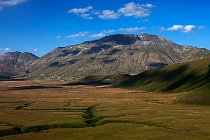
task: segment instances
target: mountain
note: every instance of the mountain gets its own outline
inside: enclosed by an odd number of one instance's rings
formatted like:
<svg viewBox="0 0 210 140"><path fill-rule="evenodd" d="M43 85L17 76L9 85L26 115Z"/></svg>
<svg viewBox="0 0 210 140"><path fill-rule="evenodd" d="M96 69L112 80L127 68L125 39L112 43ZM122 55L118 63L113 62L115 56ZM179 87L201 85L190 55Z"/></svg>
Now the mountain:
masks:
<svg viewBox="0 0 210 140"><path fill-rule="evenodd" d="M0 55L0 75L5 76L14 76L28 73L28 70L27 72L26 67L39 58L33 54L27 52L23 53L19 52L7 52L9 53L1 54Z"/></svg>
<svg viewBox="0 0 210 140"><path fill-rule="evenodd" d="M201 60L197 60L190 62L179 63L165 66L161 68L152 70L149 70L139 74L123 82L119 85L118 86L120 87L136 89L140 89L144 90L151 91L170 92L168 93L174 92L179 93L183 92L187 93L185 94L181 97L182 101L189 103L204 104L210 104L210 57L208 57Z"/></svg>
<svg viewBox="0 0 210 140"><path fill-rule="evenodd" d="M92 75L96 75L129 74L134 75L146 70L154 68L161 67L165 65L179 62L190 61L203 58L203 57L210 56L210 51L206 49L201 49L189 46L185 46L179 45L160 36L145 34L146 33L138 35L128 34L119 34L107 36L102 38L98 40L88 41L81 44L64 47L60 47L47 54L31 64L26 68L33 73L29 74L34 77L39 76L39 77L60 78L83 77Z"/></svg>

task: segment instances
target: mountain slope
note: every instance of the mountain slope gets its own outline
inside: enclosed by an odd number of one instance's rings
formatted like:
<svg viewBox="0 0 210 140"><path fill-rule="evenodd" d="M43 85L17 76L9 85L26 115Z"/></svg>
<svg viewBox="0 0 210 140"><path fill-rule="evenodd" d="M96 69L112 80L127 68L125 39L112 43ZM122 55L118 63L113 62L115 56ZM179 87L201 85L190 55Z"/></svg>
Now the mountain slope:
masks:
<svg viewBox="0 0 210 140"><path fill-rule="evenodd" d="M188 103L205 104L210 104L210 57L207 57L207 58L190 62L180 63L175 64L166 66L158 69L146 71L138 75L134 76L130 79L125 81L118 86L122 87L140 89L150 91L171 92L187 92L187 94L183 96L181 100Z"/></svg>
<svg viewBox="0 0 210 140"><path fill-rule="evenodd" d="M88 41L77 45L65 47L61 47L54 50L33 63L26 68L33 72L31 75L34 76L39 76L53 78L59 77L63 78L78 77L83 77L93 75L132 74L133 75L141 72L148 69L160 67L169 64L185 61L189 61L202 58L210 55L210 51L205 49L199 49L194 47L186 46L182 46L172 42L160 36L154 35L145 34L135 35L123 35L119 34L117 35L113 35L107 36L98 40Z"/></svg>
<svg viewBox="0 0 210 140"><path fill-rule="evenodd" d="M21 74L28 73L26 69L26 67L36 60L38 59L38 57L32 54L27 52L23 53L17 52L7 52L9 53L1 54L0 57L0 75L13 76Z"/></svg>

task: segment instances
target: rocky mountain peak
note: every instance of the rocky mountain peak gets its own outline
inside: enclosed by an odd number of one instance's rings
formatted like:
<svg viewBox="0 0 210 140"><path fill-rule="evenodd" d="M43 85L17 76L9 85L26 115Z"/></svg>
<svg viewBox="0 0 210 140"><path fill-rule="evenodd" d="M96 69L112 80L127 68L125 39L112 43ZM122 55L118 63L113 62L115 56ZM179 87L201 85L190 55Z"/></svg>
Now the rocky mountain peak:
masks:
<svg viewBox="0 0 210 140"><path fill-rule="evenodd" d="M0 75L4 75L2 74L7 73L7 75L15 75L17 73L24 73L26 67L33 62L39 58L35 55L31 53L27 52L22 53L20 52L8 52L4 54L0 54L0 65L1 63L0 70Z"/></svg>
<svg viewBox="0 0 210 140"><path fill-rule="evenodd" d="M6 57L6 61L2 61L2 57L0 55L0 64L10 64L8 68L16 69L20 73L25 71L30 72L30 76L41 76L50 78L54 78L58 77L63 78L80 77L93 75L98 74L96 75L129 74L137 74L145 70L161 67L165 65L170 64L187 61L191 61L196 59L200 59L210 55L210 50L202 49L194 47L188 47L177 44L160 36L143 33L138 35L132 34L120 34L110 35L97 40L89 41L80 44L57 48L50 52L44 56L38 59L32 55L25 53L14 53L15 57L9 57L10 55Z"/></svg>
<svg viewBox="0 0 210 140"><path fill-rule="evenodd" d="M85 44L102 44L106 43L106 44L108 43L118 45L128 45L137 44L141 42L141 43L143 42L147 42L162 43L166 42L171 43L172 43L172 42L168 40L161 36L148 34L147 33L143 33L138 35L134 34L117 34L106 36L98 40L89 41L82 43Z"/></svg>

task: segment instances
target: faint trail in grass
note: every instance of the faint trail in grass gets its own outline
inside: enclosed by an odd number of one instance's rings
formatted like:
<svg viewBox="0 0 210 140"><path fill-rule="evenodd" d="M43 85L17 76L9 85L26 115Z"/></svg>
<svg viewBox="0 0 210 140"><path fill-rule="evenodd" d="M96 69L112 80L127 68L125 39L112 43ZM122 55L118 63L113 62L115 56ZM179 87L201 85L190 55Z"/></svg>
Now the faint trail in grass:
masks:
<svg viewBox="0 0 210 140"><path fill-rule="evenodd" d="M64 108L26 108L29 107L33 104L31 103L24 103L23 105L16 107L15 111L16 110L30 110L34 111L32 110L37 111L65 111L80 112L84 112L84 111L87 107L82 106L84 107L78 107Z"/></svg>
<svg viewBox="0 0 210 140"><path fill-rule="evenodd" d="M139 122L127 120L104 120L100 122L99 121L99 125L98 123L97 126L106 125L104 124L119 123L124 123L137 124L144 125L152 127L157 127L166 129L170 130L179 131L191 131L189 130L181 129L173 128L166 126L163 125L159 123L150 121L145 121Z"/></svg>

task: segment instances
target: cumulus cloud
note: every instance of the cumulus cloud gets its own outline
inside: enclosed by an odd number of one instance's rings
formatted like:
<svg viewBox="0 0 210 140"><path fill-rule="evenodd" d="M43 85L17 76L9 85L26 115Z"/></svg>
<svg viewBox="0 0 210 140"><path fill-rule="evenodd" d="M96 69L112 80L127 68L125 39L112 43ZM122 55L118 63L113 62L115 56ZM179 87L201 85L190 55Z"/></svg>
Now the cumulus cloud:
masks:
<svg viewBox="0 0 210 140"><path fill-rule="evenodd" d="M98 37L103 37L107 35L108 34L106 34L102 32L100 33L94 34L89 37L95 38Z"/></svg>
<svg viewBox="0 0 210 140"><path fill-rule="evenodd" d="M24 2L28 0L0 0L0 9L2 9L8 7L14 6Z"/></svg>
<svg viewBox="0 0 210 140"><path fill-rule="evenodd" d="M146 17L150 16L151 12L150 10L155 6L151 4L141 4L133 2L131 2L124 5L124 6L116 10L107 9L105 10L94 10L92 6L89 6L85 8L76 8L70 9L67 13L71 14L75 14L85 19L92 19L95 17L97 17L101 19L117 19L122 16L133 17L139 18Z"/></svg>
<svg viewBox="0 0 210 140"><path fill-rule="evenodd" d="M178 30L182 30L184 26L182 25L173 25L173 26L166 29L167 30L171 31Z"/></svg>
<svg viewBox="0 0 210 140"><path fill-rule="evenodd" d="M109 34L116 32L118 30L103 30L102 32L95 34L91 35L90 37L94 38L99 37L103 37L108 35Z"/></svg>
<svg viewBox="0 0 210 140"><path fill-rule="evenodd" d="M156 7L154 5L150 4L143 4L140 6L148 8L151 8Z"/></svg>
<svg viewBox="0 0 210 140"><path fill-rule="evenodd" d="M197 29L203 29L204 27L205 26L201 26L189 25L174 25L168 28L166 28L162 27L161 30L166 31L181 31L185 33L189 33L195 31Z"/></svg>
<svg viewBox="0 0 210 140"><path fill-rule="evenodd" d="M75 38L73 39L80 37L90 37L92 38L103 37L111 34L125 32L132 33L140 31L145 29L147 27L131 27L129 28L121 28L117 29L103 30L97 33L92 33L85 31L86 32L81 32L74 34L69 35L64 38L70 38L72 39ZM57 36L56 38L58 39L63 38L62 36Z"/></svg>
<svg viewBox="0 0 210 140"><path fill-rule="evenodd" d="M89 14L81 14L80 16L84 19L89 19L89 20L94 18Z"/></svg>
<svg viewBox="0 0 210 140"><path fill-rule="evenodd" d="M183 32L189 33L190 32L194 31L197 27L194 25L186 25L188 26L184 26Z"/></svg>
<svg viewBox="0 0 210 140"><path fill-rule="evenodd" d="M145 17L150 16L150 12L148 8L152 8L154 6L151 4L141 5L137 3L131 2L132 3L125 4L125 6L124 7L119 9L118 12L124 15L125 16L141 17Z"/></svg>
<svg viewBox="0 0 210 140"><path fill-rule="evenodd" d="M0 51L5 52L9 52L13 49L9 48L0 48Z"/></svg>
<svg viewBox="0 0 210 140"><path fill-rule="evenodd" d="M89 32L78 32L80 33L68 35L66 38L71 38L82 37L86 36Z"/></svg>
<svg viewBox="0 0 210 140"><path fill-rule="evenodd" d="M36 48L34 48L33 51L36 52L39 50Z"/></svg>
<svg viewBox="0 0 210 140"><path fill-rule="evenodd" d="M96 38L97 37L103 37L109 35L113 33L128 32L132 33L140 31L145 29L147 27L132 27L130 28L121 28L116 30L112 29L114 30L104 30L101 32L91 35L90 37Z"/></svg>
<svg viewBox="0 0 210 140"><path fill-rule="evenodd" d="M145 29L145 27L135 27L133 28L120 28L119 31L128 32L135 32Z"/></svg>
<svg viewBox="0 0 210 140"><path fill-rule="evenodd" d="M90 12L93 8L93 6L87 6L89 7L81 8L75 8L71 9L68 11L66 12L70 14L75 14L83 18L84 19L88 19L89 20L94 18L87 12Z"/></svg>
<svg viewBox="0 0 210 140"><path fill-rule="evenodd" d="M115 19L119 18L120 14L115 12L111 10L104 10L103 9L102 14L99 15L99 18L104 19Z"/></svg>
<svg viewBox="0 0 210 140"><path fill-rule="evenodd" d="M67 13L80 14L86 13L94 8L91 6L87 6L89 7L81 8L75 8L71 9L68 11L67 12Z"/></svg>

